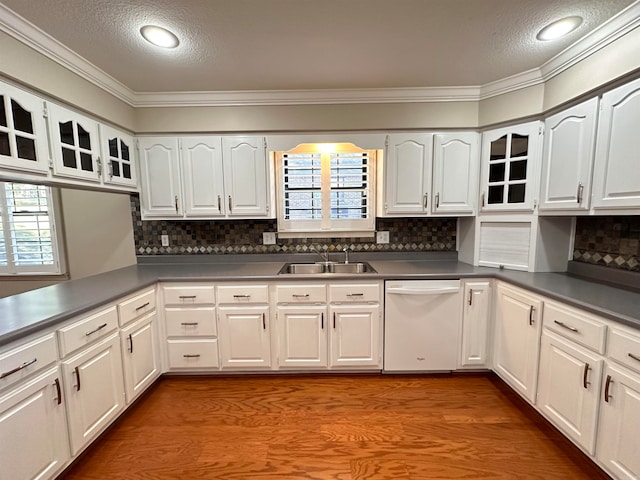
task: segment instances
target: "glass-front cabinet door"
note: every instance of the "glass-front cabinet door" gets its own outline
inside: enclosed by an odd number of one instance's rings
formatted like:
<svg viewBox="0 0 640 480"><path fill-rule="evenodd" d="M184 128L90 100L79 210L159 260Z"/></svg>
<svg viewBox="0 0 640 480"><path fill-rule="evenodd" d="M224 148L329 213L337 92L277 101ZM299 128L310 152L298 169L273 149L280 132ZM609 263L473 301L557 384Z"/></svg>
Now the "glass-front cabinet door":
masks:
<svg viewBox="0 0 640 480"><path fill-rule="evenodd" d="M105 125L100 125L101 143L101 157L103 160L103 174L104 182L110 184L137 187L137 182L134 153L135 151L133 137L125 133Z"/></svg>
<svg viewBox="0 0 640 480"><path fill-rule="evenodd" d="M46 126L44 115L44 102L39 98L3 82L0 82L0 165L7 168L22 171L47 173L49 157L48 152Z"/></svg>
<svg viewBox="0 0 640 480"><path fill-rule="evenodd" d="M98 123L84 116L54 104L49 103L49 117L52 140L54 175L69 177L99 182L101 174L101 165L98 130Z"/></svg>
<svg viewBox="0 0 640 480"><path fill-rule="evenodd" d="M532 122L526 124L484 132L482 150L482 176L480 196L480 207L482 211L532 211L534 207L534 195L537 183L535 177L538 170L541 138L541 122Z"/></svg>

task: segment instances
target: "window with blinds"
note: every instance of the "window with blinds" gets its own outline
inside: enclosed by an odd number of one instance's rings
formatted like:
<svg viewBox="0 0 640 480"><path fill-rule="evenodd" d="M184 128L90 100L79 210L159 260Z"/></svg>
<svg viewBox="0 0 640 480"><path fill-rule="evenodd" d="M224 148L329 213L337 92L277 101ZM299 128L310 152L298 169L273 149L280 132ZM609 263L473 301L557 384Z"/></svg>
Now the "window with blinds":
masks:
<svg viewBox="0 0 640 480"><path fill-rule="evenodd" d="M278 229L280 233L360 233L373 232L375 228L373 178L375 151L363 150L351 144L304 144L289 152L278 152L276 156L280 181L278 185L278 202L281 207L278 212Z"/></svg>
<svg viewBox="0 0 640 480"><path fill-rule="evenodd" d="M0 228L0 274L52 274L61 273L55 231L51 189L45 186L26 184L0 182L0 187L1 196L0 205L2 221Z"/></svg>

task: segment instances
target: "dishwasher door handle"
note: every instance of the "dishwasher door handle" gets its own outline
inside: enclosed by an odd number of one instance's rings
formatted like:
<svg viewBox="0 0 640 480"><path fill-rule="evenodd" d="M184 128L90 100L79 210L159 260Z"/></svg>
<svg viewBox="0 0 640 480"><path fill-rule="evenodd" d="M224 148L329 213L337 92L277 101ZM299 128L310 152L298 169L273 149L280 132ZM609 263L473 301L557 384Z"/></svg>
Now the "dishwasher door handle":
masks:
<svg viewBox="0 0 640 480"><path fill-rule="evenodd" d="M453 293L458 293L461 289L458 287L447 287L428 289L404 288L386 288L386 293L390 294L403 295L435 295Z"/></svg>

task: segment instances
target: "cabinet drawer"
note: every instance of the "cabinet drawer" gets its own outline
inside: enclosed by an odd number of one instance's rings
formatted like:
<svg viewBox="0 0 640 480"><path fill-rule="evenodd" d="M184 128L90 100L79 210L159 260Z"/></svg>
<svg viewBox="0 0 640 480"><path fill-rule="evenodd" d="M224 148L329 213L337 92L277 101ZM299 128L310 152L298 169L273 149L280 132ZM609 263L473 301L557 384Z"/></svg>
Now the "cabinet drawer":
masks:
<svg viewBox="0 0 640 480"><path fill-rule="evenodd" d="M640 336L632 333L613 328L609 331L607 350L608 356L625 366L640 373Z"/></svg>
<svg viewBox="0 0 640 480"><path fill-rule="evenodd" d="M90 315L68 326L62 328L58 330L58 335L61 357L65 357L70 353L95 341L103 337L116 329L118 325L118 318L116 306L113 306Z"/></svg>
<svg viewBox="0 0 640 480"><path fill-rule="evenodd" d="M118 307L119 325L123 326L142 315L152 311L156 308L156 300L155 289L152 289L119 303L117 309Z"/></svg>
<svg viewBox="0 0 640 480"><path fill-rule="evenodd" d="M212 285L181 285L179 286L163 286L164 305L168 305L175 304L179 305L202 304L215 304L215 287Z"/></svg>
<svg viewBox="0 0 640 480"><path fill-rule="evenodd" d="M216 324L215 307L198 307L190 308L168 307L165 310L166 333L168 337L183 336L216 336L217 332Z"/></svg>
<svg viewBox="0 0 640 480"><path fill-rule="evenodd" d="M50 334L32 341L18 346L0 355L0 389L12 384L40 370L56 361L57 357L57 352L54 332Z"/></svg>
<svg viewBox="0 0 640 480"><path fill-rule="evenodd" d="M343 285L329 285L329 298L331 303L342 303L365 302L379 302L380 298L380 288L379 284L347 284Z"/></svg>
<svg viewBox="0 0 640 480"><path fill-rule="evenodd" d="M195 339L191 340L168 340L168 347L169 367L172 369L192 369L213 368L217 369L219 367L218 352L218 345L216 339Z"/></svg>
<svg viewBox="0 0 640 480"><path fill-rule="evenodd" d="M218 287L218 299L221 304L268 303L268 285L230 285L228 286L222 286Z"/></svg>
<svg viewBox="0 0 640 480"><path fill-rule="evenodd" d="M583 311L575 309L551 302L545 302L543 318L543 323L544 327L576 342L601 354L604 354L606 334L606 325L598 320L598 318Z"/></svg>
<svg viewBox="0 0 640 480"><path fill-rule="evenodd" d="M326 303L326 285L321 284L319 285L278 285L276 291L277 303L288 303L292 304L305 303Z"/></svg>

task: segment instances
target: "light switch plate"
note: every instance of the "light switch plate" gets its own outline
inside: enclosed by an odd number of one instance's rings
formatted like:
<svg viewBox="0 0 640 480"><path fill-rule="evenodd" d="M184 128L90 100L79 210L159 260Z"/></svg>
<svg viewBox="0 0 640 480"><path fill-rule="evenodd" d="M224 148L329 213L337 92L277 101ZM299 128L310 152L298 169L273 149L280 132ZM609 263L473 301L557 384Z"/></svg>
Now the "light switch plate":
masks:
<svg viewBox="0 0 640 480"><path fill-rule="evenodd" d="M161 244L164 248L165 247L169 246L169 239L168 235L164 234L162 235L161 236Z"/></svg>
<svg viewBox="0 0 640 480"><path fill-rule="evenodd" d="M377 232L376 233L376 243L381 244L388 244L389 242L389 231L379 231Z"/></svg>
<svg viewBox="0 0 640 480"><path fill-rule="evenodd" d="M263 232L263 244L266 245L275 245L276 243L276 233L274 232Z"/></svg>

